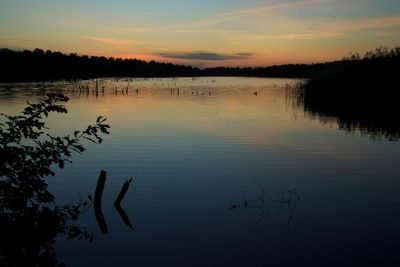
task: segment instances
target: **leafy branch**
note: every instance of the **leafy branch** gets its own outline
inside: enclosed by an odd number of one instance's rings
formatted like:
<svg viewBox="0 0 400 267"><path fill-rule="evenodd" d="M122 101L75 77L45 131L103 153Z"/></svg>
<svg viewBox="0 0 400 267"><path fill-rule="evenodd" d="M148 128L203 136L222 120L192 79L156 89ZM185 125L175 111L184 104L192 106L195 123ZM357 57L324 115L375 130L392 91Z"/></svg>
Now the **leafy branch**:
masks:
<svg viewBox="0 0 400 267"><path fill-rule="evenodd" d="M24 109L20 115L12 116L1 114L5 121L0 123L0 204L4 206L17 204L23 206L30 203L49 203L53 201L53 197L47 189L47 184L43 177L56 175L51 167L54 164L61 168L63 168L67 162L71 162L70 158L73 152L81 153L85 151L84 147L81 143L83 139L99 144L103 141L100 135L109 134L109 126L106 122L106 118L102 117L98 117L94 125L90 125L84 130L79 130L64 136L54 136L48 133L44 120L51 112L60 113L67 113L67 109L63 104L70 100L62 94L49 94L46 99L34 104L28 102L28 106ZM5 198L3 192L7 192L7 198Z"/></svg>

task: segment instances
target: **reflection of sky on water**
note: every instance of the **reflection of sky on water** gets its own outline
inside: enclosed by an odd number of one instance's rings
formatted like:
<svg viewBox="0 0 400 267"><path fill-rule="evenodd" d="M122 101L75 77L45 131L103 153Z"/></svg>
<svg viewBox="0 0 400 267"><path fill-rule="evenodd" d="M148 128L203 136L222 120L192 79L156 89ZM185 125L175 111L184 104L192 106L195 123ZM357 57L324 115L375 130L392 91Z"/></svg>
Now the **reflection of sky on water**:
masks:
<svg viewBox="0 0 400 267"><path fill-rule="evenodd" d="M57 241L60 260L71 266L85 266L89 263L101 266L114 265L193 265L198 266L243 265L320 265L373 264L385 261L396 263L395 248L399 237L400 199L398 195L400 169L398 165L400 154L398 143L385 141L375 142L357 133L351 134L338 130L336 125L322 124L316 120L310 120L286 104L283 90L288 80L217 78L215 83L210 82L214 78L202 78L198 80L178 79L176 88L172 79L164 80L131 81L127 96L121 93L127 82L107 83L104 94L92 95L93 82L90 86L89 95L82 95L71 85L60 86L71 99L67 106L70 114L53 116L48 120L54 132L62 134L67 129L83 128L99 115L106 116L111 126L111 133L100 146L87 144L88 150L82 155L74 155L73 162L48 182L60 202L74 200L78 191L83 196L93 193L100 169L107 170L108 174L103 200L103 210L109 229L109 235L101 235L92 212L85 214L79 223L95 232L95 243ZM272 203L265 204L264 216L260 223L254 226L259 217L259 209L229 209L231 203L240 204L243 198L250 199L260 194L257 181L262 184L267 201L281 191L296 188L300 196L288 229L279 229L288 220L288 209ZM125 225L114 208L113 203L124 181L133 175L134 181L121 205L136 228L133 232ZM1 112L13 112L21 109L31 93L24 84L24 92L13 91L14 97L10 100L2 90ZM180 95L170 92L180 87ZM49 91L56 85L48 84Z"/></svg>

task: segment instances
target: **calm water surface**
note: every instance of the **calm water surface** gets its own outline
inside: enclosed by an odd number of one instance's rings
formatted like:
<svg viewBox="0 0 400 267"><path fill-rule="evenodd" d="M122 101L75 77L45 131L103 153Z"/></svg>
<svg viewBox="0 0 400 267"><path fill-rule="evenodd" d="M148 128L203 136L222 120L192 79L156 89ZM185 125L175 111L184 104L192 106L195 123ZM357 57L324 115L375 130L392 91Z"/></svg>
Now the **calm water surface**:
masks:
<svg viewBox="0 0 400 267"><path fill-rule="evenodd" d="M383 140L377 141L357 132L349 133L338 129L336 124L308 118L285 99L285 85L297 82L289 79L221 78L131 80L127 92L120 92L128 85L128 81L106 80L100 82L98 95L91 93L96 84L92 81L83 81L80 86L89 86L89 93L80 93L77 84L59 83L40 83L0 85L0 112L16 115L28 101L42 99L47 92L63 92L70 97L67 115L54 115L49 118L49 125L54 133L63 134L93 123L98 115L107 116L112 132L101 145L85 144L88 149L83 155L74 155L73 162L57 172L57 176L49 178L50 191L55 194L59 204L74 202L81 196L93 195L100 170L107 170L107 180L103 197L103 210L108 228L108 234L102 234L91 209L75 223L94 234L93 244L86 240L66 240L65 234L56 239L56 250L59 260L70 266L314 266L399 266L400 210L400 143ZM133 176L133 183L121 205L133 226L133 230L126 226L113 204L124 181Z"/></svg>

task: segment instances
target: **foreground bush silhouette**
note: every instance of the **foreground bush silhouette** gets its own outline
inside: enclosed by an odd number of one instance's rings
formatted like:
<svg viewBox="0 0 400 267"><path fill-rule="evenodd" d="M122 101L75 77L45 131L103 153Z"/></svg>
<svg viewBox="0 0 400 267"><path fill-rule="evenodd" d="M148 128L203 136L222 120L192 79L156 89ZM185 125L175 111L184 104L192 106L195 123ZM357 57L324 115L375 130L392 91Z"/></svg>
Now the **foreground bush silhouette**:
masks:
<svg viewBox="0 0 400 267"><path fill-rule="evenodd" d="M62 169L68 161L69 163L72 152L82 153L85 149L81 143L83 139L96 143L101 143L102 139L100 135L109 133L109 125L105 123L106 119L102 117L98 117L95 124L89 126L84 130L60 137L49 134L44 120L51 112L62 113L67 113L67 109L61 104L69 101L64 95L52 94L46 99L36 104L28 104L21 114L16 116L2 115L5 120L0 123L0 266L63 266L57 260L54 251L54 240L58 233L65 233L69 239L82 238L92 240L93 236L87 231L67 224L77 219L80 214L86 210L91 202L82 200L72 205L60 206L54 205L54 197L48 190L45 177L55 175L52 166L57 165Z"/></svg>

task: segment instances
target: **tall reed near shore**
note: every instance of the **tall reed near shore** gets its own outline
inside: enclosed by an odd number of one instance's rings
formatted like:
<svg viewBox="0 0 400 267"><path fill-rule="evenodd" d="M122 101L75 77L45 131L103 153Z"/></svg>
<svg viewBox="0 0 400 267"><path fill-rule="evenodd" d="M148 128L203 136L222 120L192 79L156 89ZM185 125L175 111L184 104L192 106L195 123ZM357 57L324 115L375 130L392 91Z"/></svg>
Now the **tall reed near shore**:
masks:
<svg viewBox="0 0 400 267"><path fill-rule="evenodd" d="M366 53L362 59L357 53L340 61L328 64L313 74L311 78L288 89L289 93L298 105L302 106L307 114L314 116L325 117L329 116L337 118L340 127L352 131L356 129L369 133L376 137L383 136L392 140L400 140L400 123L399 119L400 111L400 92L398 75L400 67L400 47L389 49L381 46L374 51Z"/></svg>

